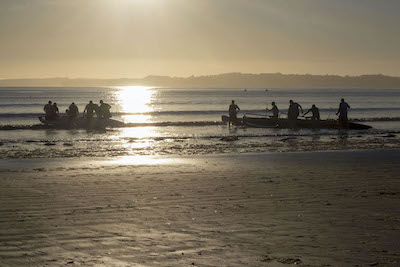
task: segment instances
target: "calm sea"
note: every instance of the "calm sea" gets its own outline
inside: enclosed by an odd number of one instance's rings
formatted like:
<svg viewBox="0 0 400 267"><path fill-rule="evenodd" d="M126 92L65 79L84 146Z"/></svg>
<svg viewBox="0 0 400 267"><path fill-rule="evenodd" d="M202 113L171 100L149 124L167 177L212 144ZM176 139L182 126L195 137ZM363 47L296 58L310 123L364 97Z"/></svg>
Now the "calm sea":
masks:
<svg viewBox="0 0 400 267"><path fill-rule="evenodd" d="M65 157L147 155L180 154L233 153L267 151L292 151L366 148L397 147L399 142L397 135L400 130L400 89L206 89L163 89L138 87L80 88L0 88L0 158ZM231 100L235 100L241 109L240 115L247 113L265 113L265 107L275 101L282 112L286 112L290 98L302 105L303 109L308 110L314 103L320 110L322 119L334 119L341 97L352 106L349 115L350 119L373 126L371 130L346 132L344 141L344 133L333 130L312 131L308 130L229 128L221 124L221 115L226 115ZM128 127L109 129L99 132L80 130L70 130L32 129L32 126L40 124L38 117L43 115L43 107L49 100L56 102L62 112L74 101L82 112L86 104L91 100L96 103L102 100L111 105L114 119L125 122ZM227 143L224 136L237 136L239 140Z"/></svg>

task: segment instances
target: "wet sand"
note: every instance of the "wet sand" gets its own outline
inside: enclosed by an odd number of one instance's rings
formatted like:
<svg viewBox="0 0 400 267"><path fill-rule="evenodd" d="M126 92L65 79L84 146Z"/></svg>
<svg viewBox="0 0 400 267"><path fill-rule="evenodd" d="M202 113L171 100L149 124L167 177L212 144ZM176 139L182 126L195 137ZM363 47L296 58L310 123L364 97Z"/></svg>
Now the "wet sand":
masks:
<svg viewBox="0 0 400 267"><path fill-rule="evenodd" d="M296 264L302 266L400 266L400 150L372 151L273 153L181 157L139 158L115 160L34 160L0 161L0 266L57 266L61 265L106 266L287 266Z"/></svg>

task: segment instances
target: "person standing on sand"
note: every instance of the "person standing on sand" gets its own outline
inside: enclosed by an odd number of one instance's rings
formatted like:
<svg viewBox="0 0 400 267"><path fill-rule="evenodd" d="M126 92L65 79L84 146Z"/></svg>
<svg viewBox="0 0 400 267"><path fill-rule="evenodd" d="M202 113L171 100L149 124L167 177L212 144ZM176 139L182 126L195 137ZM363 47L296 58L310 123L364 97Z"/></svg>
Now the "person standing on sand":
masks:
<svg viewBox="0 0 400 267"><path fill-rule="evenodd" d="M232 126L235 122L236 124L237 116L237 112L241 109L236 105L234 100L232 100L232 102L230 106L229 107L229 126L230 126L232 122Z"/></svg>
<svg viewBox="0 0 400 267"><path fill-rule="evenodd" d="M339 113L339 126L342 128L348 128L348 109L350 109L350 106L345 102L343 98L342 98L340 103L339 108L336 114L337 116Z"/></svg>

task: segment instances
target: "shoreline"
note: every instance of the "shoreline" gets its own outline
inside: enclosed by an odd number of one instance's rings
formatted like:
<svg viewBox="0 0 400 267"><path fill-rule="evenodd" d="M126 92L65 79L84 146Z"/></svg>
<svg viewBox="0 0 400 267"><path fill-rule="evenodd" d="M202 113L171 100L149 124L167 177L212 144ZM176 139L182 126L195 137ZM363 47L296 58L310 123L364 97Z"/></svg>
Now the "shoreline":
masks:
<svg viewBox="0 0 400 267"><path fill-rule="evenodd" d="M129 165L134 166L141 165L146 166L160 164L171 164L172 161L181 162L213 158L220 159L253 158L264 158L277 157L281 159L285 157L289 157L301 154L309 155L316 154L321 155L338 154L336 155L343 154L347 155L350 154L359 155L396 153L400 151L400 148L381 148L371 149L365 148L367 149L317 150L293 151L270 151L233 153L235 152L223 153L201 154L185 155L187 154L155 155L138 155L107 157L62 157L48 158L44 157L30 158L14 158L0 159L0 172L4 172L17 169L21 171L21 165L34 167L36 168L48 165L49 163L54 164L53 169L67 165L76 167L81 165L85 169L88 161L90 165L98 166L107 165L127 166Z"/></svg>

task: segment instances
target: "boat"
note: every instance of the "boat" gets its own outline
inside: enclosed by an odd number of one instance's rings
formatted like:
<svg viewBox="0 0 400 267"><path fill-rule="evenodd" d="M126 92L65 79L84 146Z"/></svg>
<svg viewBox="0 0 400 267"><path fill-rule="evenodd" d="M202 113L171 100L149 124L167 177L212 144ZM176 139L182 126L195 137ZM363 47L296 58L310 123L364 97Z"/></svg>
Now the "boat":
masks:
<svg viewBox="0 0 400 267"><path fill-rule="evenodd" d="M100 118L94 117L90 119L84 116L80 116L76 118L72 119L66 116L61 116L57 118L50 120L43 117L39 117L40 122L47 126L51 128L68 129L103 129L107 127L123 127L125 124L122 122L117 120L106 118Z"/></svg>
<svg viewBox="0 0 400 267"><path fill-rule="evenodd" d="M282 129L293 128L316 129L341 129L341 128L336 120L319 120L319 121L308 119L298 119L295 121L291 121L285 118L272 119L268 116L264 115L256 115L258 114L249 115L245 114L243 118L239 118L232 124L238 126L243 126L257 128L277 128ZM354 130L362 130L371 129L371 126L353 122L349 122L347 129ZM221 120L225 123L229 123L230 119L229 116L223 115Z"/></svg>

